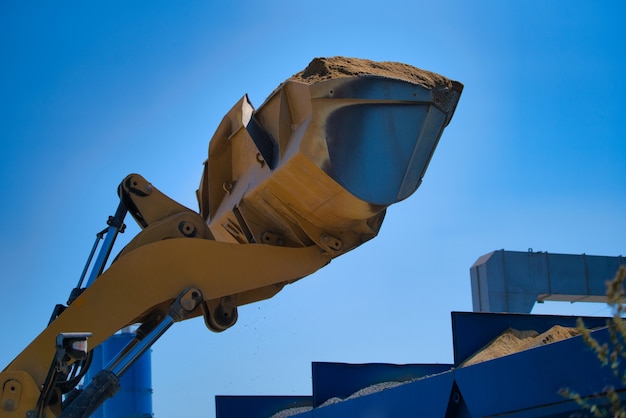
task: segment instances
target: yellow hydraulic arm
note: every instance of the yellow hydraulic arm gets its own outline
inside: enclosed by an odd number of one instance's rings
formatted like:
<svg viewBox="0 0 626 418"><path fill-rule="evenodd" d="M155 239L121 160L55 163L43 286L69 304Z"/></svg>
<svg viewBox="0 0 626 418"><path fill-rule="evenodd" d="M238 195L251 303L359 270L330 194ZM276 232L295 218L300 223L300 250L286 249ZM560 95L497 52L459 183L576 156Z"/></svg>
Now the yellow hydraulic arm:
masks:
<svg viewBox="0 0 626 418"><path fill-rule="evenodd" d="M87 417L107 398L113 395L119 386L119 377L172 323L201 315L211 330L221 332L236 323L238 306L272 297L286 285L317 271L331 260L377 235L387 207L409 196L418 188L440 136L454 113L463 85L438 75L406 65L336 57L314 60L307 68L280 85L256 111L245 96L226 114L212 139L198 192L199 211L193 211L167 197L140 175L130 174L119 186L120 205L106 230L105 241L85 286L82 279L67 304L58 306L48 327L0 372L0 417ZM124 327L138 325L137 338L80 392L74 388L89 366L90 350ZM122 231L125 214L129 213L143 229L104 269L117 232Z"/></svg>

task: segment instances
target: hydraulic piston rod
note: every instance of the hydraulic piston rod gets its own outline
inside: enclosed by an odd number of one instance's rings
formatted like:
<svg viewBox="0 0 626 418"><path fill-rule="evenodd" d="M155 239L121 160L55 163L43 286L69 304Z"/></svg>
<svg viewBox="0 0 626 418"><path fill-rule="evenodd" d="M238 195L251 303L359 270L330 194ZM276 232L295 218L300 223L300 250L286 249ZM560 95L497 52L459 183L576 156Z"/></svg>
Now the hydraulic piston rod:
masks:
<svg viewBox="0 0 626 418"><path fill-rule="evenodd" d="M202 294L199 289L189 289L182 294L170 307L167 314L146 333L139 333L140 337L134 339L113 359L94 378L83 390L76 390L68 396L69 402L65 402L60 418L88 418L107 399L113 396L120 389L119 382L122 375L160 338L173 324L186 318L202 301Z"/></svg>

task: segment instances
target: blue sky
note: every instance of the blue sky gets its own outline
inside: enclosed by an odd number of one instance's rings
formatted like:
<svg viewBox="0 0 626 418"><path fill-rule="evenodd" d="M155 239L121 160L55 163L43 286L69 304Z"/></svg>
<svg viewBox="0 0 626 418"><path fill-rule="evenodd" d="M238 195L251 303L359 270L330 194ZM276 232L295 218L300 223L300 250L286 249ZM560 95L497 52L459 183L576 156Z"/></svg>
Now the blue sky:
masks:
<svg viewBox="0 0 626 418"><path fill-rule="evenodd" d="M5 365L45 327L54 304L63 302L76 284L96 234L117 205L116 186L129 173L138 172L171 197L192 208L210 138L222 117L246 92L257 107L279 83L305 67L312 58L338 55L406 63L442 74L466 85L457 111L436 152L420 189L411 198L390 208L379 236L313 275L287 288L271 300L241 308L238 325L222 334L209 333L200 319L178 324L155 345L153 353L153 403L156 416L214 416L213 397L218 394L309 394L311 361L422 363L452 361L450 311L471 311L469 268L478 257L495 249L617 256L624 253L626 221L626 127L622 101L626 91L626 35L624 2L528 1L356 2L290 2L276 0L263 2L3 2L0 6L0 132L2 151L0 155L0 268L3 341L0 356ZM572 314L607 313L602 305L546 304L535 311ZM130 225L120 242L126 242L138 228Z"/></svg>

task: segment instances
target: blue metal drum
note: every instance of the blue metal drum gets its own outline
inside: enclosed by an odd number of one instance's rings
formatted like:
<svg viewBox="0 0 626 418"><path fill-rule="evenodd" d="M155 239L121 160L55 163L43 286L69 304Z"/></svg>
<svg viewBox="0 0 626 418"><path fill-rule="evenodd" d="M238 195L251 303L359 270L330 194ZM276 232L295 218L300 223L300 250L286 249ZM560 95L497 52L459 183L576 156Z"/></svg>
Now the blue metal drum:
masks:
<svg viewBox="0 0 626 418"><path fill-rule="evenodd" d="M95 418L148 418L153 416L152 407L151 366L151 354L148 350L120 379L120 389L113 398L107 400L91 417ZM114 357L135 337L133 332L123 332L112 336L93 350L93 361L86 378L87 383Z"/></svg>

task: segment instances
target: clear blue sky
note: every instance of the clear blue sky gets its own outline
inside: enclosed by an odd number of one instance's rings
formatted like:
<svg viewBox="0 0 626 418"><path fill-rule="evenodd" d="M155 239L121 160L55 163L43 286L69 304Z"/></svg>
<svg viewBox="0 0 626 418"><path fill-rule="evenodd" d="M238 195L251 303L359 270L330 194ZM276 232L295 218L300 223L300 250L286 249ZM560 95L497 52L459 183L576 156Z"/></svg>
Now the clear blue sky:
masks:
<svg viewBox="0 0 626 418"><path fill-rule="evenodd" d="M257 107L280 82L305 67L313 57L340 55L406 63L443 74L466 85L456 114L444 134L420 189L410 199L390 208L379 237L331 263L327 268L289 287L269 301L241 308L238 325L222 334L211 334L199 319L176 325L153 348L154 409L156 416L213 416L215 394L310 394L311 361L419 363L452 362L450 311L471 311L469 268L480 255L498 249L618 256L626 253L626 126L623 101L626 94L626 5L620 1L444 1L440 2L270 1L1 2L0 7L0 134L2 150L0 154L0 267L2 319L1 363L5 365L45 327L54 304L63 302L77 281L94 238L117 205L116 186L129 173L138 172L171 197L192 208L210 138L224 114L247 92ZM606 313L603 306L549 304L539 310L579 314ZM138 229L130 226L123 242Z"/></svg>

